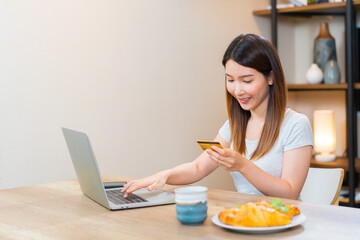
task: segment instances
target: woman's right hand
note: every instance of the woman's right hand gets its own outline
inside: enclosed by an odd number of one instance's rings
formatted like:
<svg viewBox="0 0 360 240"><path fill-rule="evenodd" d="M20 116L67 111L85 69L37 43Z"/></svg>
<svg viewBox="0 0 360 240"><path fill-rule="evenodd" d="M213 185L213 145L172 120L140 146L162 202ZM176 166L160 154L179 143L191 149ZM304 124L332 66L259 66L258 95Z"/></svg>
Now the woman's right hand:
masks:
<svg viewBox="0 0 360 240"><path fill-rule="evenodd" d="M131 181L129 183L125 184L121 192L125 192L124 196L125 198L131 193L141 188L145 188L145 187L150 191L158 189L165 185L169 175L168 171L162 171L150 176L144 178Z"/></svg>

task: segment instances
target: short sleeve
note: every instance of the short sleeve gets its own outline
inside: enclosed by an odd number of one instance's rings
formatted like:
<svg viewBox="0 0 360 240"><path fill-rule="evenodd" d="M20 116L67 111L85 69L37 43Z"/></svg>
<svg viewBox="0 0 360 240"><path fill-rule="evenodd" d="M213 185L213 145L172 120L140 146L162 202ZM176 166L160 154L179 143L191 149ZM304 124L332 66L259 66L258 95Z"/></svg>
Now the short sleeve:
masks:
<svg viewBox="0 0 360 240"><path fill-rule="evenodd" d="M231 132L230 133L229 121L227 120L220 129L219 131L219 135L227 142L231 141L230 140Z"/></svg>
<svg viewBox="0 0 360 240"><path fill-rule="evenodd" d="M313 146L313 135L311 127L311 125L308 119L305 115L299 114L297 117L296 121L293 122L293 124L290 124L290 127L287 132L287 136L284 141L284 151L286 151L290 150L309 145Z"/></svg>

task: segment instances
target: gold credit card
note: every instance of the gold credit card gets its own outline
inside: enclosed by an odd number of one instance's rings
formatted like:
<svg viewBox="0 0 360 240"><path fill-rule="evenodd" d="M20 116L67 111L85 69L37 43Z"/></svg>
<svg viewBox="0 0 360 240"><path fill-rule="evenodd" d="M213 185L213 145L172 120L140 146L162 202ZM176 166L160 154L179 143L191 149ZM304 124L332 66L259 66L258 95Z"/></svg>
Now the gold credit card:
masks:
<svg viewBox="0 0 360 240"><path fill-rule="evenodd" d="M212 149L212 146L216 146L220 148L223 148L219 142L213 141L202 141L199 140L197 141L200 146L203 150L210 149Z"/></svg>

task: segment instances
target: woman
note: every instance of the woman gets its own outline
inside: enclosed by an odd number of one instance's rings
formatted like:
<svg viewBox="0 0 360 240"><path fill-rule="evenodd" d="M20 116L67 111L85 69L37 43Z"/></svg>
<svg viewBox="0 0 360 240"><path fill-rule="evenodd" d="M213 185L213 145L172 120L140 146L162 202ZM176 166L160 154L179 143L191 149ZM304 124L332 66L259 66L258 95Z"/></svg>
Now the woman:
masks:
<svg viewBox="0 0 360 240"><path fill-rule="evenodd" d="M224 55L222 62L225 68L226 94L228 119L222 127L214 140L220 142L224 149L214 147L205 151L195 160L155 174L145 178L129 182L122 191L126 192L125 196L140 188L147 187L149 191L162 187L165 183L175 185L182 185L197 182L214 171L219 166L230 172L234 180L237 190L244 193L257 194L293 199L298 198L306 178L311 159L313 142L311 127L307 117L286 107L286 86L282 67L276 51L269 41L253 34L242 34L232 41Z"/></svg>

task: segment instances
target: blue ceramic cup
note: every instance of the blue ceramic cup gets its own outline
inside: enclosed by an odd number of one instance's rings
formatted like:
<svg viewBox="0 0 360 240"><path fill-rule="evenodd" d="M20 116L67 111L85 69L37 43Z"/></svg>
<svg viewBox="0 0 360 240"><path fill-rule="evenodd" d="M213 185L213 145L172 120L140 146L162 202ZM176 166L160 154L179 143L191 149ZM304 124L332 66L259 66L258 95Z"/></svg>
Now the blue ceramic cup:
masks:
<svg viewBox="0 0 360 240"><path fill-rule="evenodd" d="M183 187L175 189L175 198L176 206L177 218L182 224L187 225L198 225L203 223L207 217L207 188L202 186L186 186L188 187Z"/></svg>

